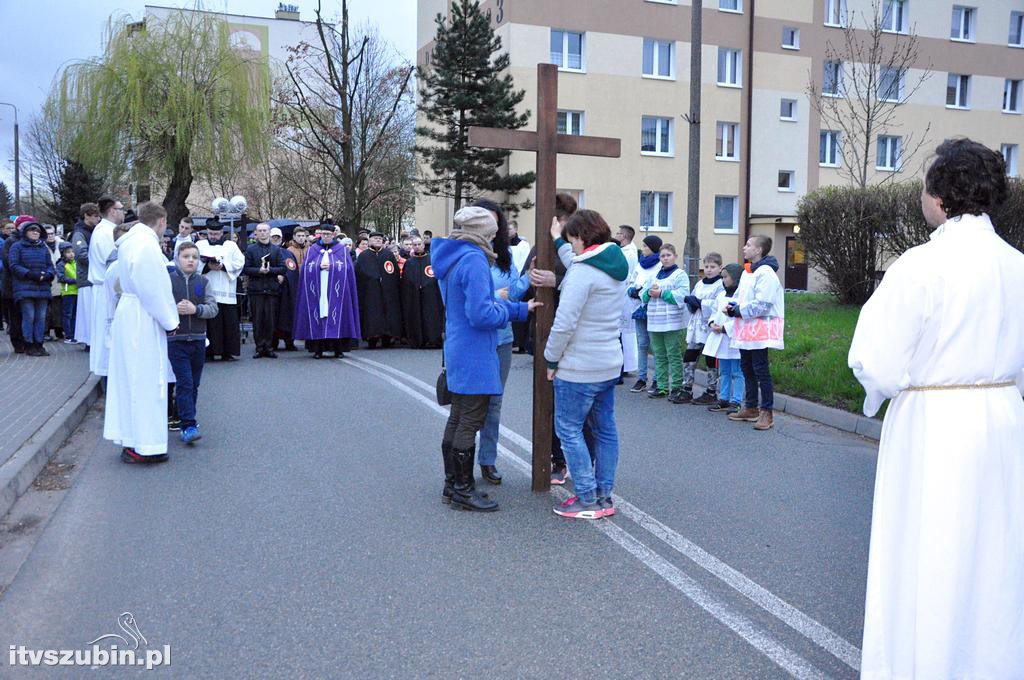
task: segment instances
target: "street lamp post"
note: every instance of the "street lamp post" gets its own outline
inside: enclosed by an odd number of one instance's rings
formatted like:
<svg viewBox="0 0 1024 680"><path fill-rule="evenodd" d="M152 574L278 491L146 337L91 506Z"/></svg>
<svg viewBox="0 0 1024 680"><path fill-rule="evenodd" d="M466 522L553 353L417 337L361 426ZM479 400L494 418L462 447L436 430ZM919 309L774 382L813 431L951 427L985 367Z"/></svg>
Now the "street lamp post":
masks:
<svg viewBox="0 0 1024 680"><path fill-rule="evenodd" d="M0 105L9 106L13 108L15 113L14 132L15 179L15 184L14 188L15 196L15 212L21 215L20 190L20 166L18 110L14 104L4 102L0 102Z"/></svg>

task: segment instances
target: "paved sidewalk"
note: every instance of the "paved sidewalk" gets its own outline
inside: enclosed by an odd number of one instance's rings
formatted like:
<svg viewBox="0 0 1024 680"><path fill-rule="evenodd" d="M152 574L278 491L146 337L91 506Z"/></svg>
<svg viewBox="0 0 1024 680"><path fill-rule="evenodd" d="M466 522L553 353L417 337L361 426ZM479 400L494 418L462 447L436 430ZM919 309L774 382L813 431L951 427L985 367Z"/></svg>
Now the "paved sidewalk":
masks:
<svg viewBox="0 0 1024 680"><path fill-rule="evenodd" d="M0 467L20 448L85 385L89 377L89 355L84 345L67 345L60 341L44 343L50 357L29 357L23 354L15 354L5 331L0 337L0 428Z"/></svg>

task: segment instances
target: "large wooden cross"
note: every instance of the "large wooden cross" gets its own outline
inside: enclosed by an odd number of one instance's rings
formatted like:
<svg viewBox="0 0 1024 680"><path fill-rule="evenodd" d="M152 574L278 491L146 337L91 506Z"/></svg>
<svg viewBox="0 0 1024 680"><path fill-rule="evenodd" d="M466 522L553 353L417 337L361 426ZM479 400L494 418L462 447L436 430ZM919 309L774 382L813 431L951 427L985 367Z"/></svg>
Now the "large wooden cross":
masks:
<svg viewBox="0 0 1024 680"><path fill-rule="evenodd" d="M620 139L557 134L557 104L558 70L554 64L538 64L537 130L533 132L516 130L475 127L469 128L469 145L476 147L529 151L536 152L536 268L551 271L555 269L555 249L549 233L555 209L557 154L585 155L618 158L621 151ZM532 441L532 490L548 491L550 487L551 451L553 432L553 388L546 375L547 365L543 355L555 314L554 290L549 288L537 289L537 300L544 304L536 310L536 330L534 344L534 391Z"/></svg>

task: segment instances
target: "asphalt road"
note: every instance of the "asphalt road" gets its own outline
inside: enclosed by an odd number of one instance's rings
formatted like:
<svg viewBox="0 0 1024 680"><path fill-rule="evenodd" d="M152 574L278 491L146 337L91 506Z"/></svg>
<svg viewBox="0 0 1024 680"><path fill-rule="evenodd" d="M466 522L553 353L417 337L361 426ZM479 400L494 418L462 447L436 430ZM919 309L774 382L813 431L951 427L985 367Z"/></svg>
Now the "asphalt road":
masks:
<svg viewBox="0 0 1024 680"><path fill-rule="evenodd" d="M36 649L83 649L101 634L118 633L117 616L131 611L149 649L172 648L172 665L152 671L159 677L439 678L443 677L698 678L855 677L859 651L876 446L865 440L781 415L773 431L762 434L696 407L653 401L620 388L616 406L622 446L618 483L619 515L596 522L559 518L550 511L559 496L530 493L523 436L530 436L530 358L516 355L504 403L501 468L506 483L489 488L502 510L486 516L456 511L438 502L442 480L439 444L445 419L428 394L440 364L438 352L362 349L349 360L314 360L304 353L207 366L200 398L201 442L191 448L172 441L170 463L147 469L121 464L114 446L100 439L101 412L89 418L66 452L80 467L56 508L39 519L19 572L0 600L0 677L38 675L10 665L9 645ZM88 677L122 677L129 669L105 667L89 671ZM12 543L0 534L0 572Z"/></svg>

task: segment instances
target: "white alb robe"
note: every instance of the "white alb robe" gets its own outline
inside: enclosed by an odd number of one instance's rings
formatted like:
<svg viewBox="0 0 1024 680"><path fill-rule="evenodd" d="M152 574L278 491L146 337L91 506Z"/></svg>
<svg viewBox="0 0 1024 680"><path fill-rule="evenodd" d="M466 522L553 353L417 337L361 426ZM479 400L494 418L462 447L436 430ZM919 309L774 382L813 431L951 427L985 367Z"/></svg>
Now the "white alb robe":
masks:
<svg viewBox="0 0 1024 680"><path fill-rule="evenodd" d="M109 260L115 249L113 234L115 225L104 217L94 229L89 244L89 264L88 279L93 285L93 298L91 302L90 331L91 338L90 347L90 371L99 376L107 375L107 367L109 355L109 339L105 337L107 309L104 301L103 285Z"/></svg>
<svg viewBox="0 0 1024 680"><path fill-rule="evenodd" d="M1024 255L999 239L986 215L952 218L933 232L930 242L905 252L888 270L879 288L861 311L848 362L867 392L864 413L873 416L886 398L892 399L885 417L877 463L861 670L864 680L897 678L1010 680L1024 678L1024 401L1024 309L1019 300L1024 287ZM990 385L1011 382L1001 389L905 390L910 387Z"/></svg>
<svg viewBox="0 0 1024 680"><path fill-rule="evenodd" d="M76 340L87 345L91 345L91 321L93 292L91 286L80 286L77 293L76 306L75 328L74 335Z"/></svg>
<svg viewBox="0 0 1024 680"><path fill-rule="evenodd" d="M635 322L632 315L637 306L635 299L624 296L623 307L620 319L620 333L623 355L623 372L632 373L638 370L638 356L639 356ZM639 253L637 247L632 243L622 248L623 255L626 257L628 269L632 278L638 266Z"/></svg>
<svg viewBox="0 0 1024 680"><path fill-rule="evenodd" d="M168 373L166 332L175 329L180 323L166 267L167 262L161 250L159 240L151 228L140 223L133 226L119 246L118 275L121 293L111 327L110 361L105 412L104 437L124 447L132 447L139 455L155 455L167 452L166 408Z"/></svg>

